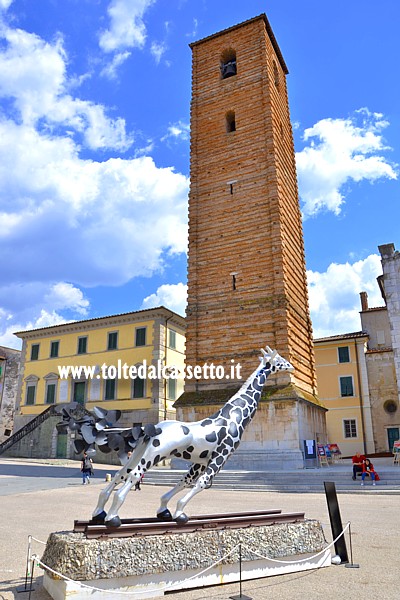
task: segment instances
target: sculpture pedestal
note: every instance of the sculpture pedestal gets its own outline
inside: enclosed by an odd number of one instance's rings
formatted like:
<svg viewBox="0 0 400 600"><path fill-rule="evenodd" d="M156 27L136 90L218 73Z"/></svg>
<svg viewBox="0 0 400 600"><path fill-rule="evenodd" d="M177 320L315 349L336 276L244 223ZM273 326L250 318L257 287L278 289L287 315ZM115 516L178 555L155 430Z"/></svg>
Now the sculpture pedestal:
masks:
<svg viewBox="0 0 400 600"><path fill-rule="evenodd" d="M73 595L82 599L105 600L110 598L109 590L113 590L112 599L117 600L126 600L126 595L115 592L135 592L135 599L162 597L166 591L174 591L239 581L239 544L241 544L242 564L242 581L247 580L313 569L331 565L331 552L327 549L317 557L301 562L295 562L320 552L327 545L319 521L308 520L296 523L211 531L206 530L172 535L153 535L141 537L87 540L83 534L66 532L50 534L41 562L74 581L66 581L45 570L44 587L54 600L63 600ZM291 563L276 562L260 557L260 555L277 560L296 561Z"/></svg>

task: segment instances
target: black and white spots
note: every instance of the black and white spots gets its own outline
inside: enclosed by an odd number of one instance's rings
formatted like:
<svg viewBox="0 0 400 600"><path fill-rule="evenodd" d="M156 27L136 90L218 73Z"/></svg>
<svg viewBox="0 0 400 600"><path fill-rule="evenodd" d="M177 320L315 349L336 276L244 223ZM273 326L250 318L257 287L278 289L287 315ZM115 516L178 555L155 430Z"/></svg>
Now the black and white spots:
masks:
<svg viewBox="0 0 400 600"><path fill-rule="evenodd" d="M291 365L268 347L266 351L262 350L261 363L240 389L223 407L210 417L194 423L182 423L175 421L164 421L156 425L146 425L142 430L140 441L123 469L114 477L113 481L100 495L99 502L92 517L105 514L104 506L115 487L122 482L120 489L115 492L112 506L104 521L114 525L119 521L118 511L131 487L146 471L166 458L177 457L192 463L187 473L174 488L163 495L157 514L160 518L172 518L167 506L172 497L184 488L190 488L178 502L173 518L180 522L187 520L183 509L193 496L213 483L213 479L239 445L244 432L256 412L262 389L268 376L278 370L293 370Z"/></svg>

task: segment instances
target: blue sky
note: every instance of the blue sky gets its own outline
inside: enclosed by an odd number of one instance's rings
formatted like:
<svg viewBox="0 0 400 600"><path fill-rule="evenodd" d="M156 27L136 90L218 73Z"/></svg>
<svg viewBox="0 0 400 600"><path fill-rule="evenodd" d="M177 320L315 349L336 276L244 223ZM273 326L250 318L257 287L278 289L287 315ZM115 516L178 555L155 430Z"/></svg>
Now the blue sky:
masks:
<svg viewBox="0 0 400 600"><path fill-rule="evenodd" d="M397 0L387 0L379 6L371 0L358 1L280 0L65 0L0 0L0 345L19 347L14 331L134 310L163 304L184 314L186 286L187 196L189 181L189 120L191 73L190 42L266 12L289 69L288 86L302 209L312 319L315 337L359 330L359 291L368 291L370 306L383 305L375 279L381 272L378 245L392 242L400 249L399 218L400 111L398 70L400 5Z"/></svg>

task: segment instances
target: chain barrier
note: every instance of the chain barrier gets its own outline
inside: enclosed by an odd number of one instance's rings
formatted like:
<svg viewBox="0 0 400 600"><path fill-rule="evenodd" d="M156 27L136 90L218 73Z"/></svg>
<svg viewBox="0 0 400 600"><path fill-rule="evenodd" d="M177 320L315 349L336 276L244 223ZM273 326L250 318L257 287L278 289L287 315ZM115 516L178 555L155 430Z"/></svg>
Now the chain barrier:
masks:
<svg viewBox="0 0 400 600"><path fill-rule="evenodd" d="M34 563L50 573L61 579L86 589L103 592L107 590L107 594L117 594L131 596L154 593L162 591L170 591L178 584L172 583L153 590L131 591L117 591L94 587L72 579L44 564L36 554L31 554L31 548L32 540L45 545L45 543L32 536L28 536L28 557L27 562L31 564L30 574L27 563L27 569L26 582L29 575L31 576L31 586L33 577ZM241 545L249 552L262 559L283 565L290 564L297 564L310 561L325 553L328 550L337 542L339 538L343 536L350 526L350 522L348 522L340 534L327 546L317 553L304 559L292 560L281 560L263 556L250 548L242 544L238 544L220 559L207 567L200 572L186 579L178 585L181 585L201 576L205 573L221 563L238 549Z"/></svg>

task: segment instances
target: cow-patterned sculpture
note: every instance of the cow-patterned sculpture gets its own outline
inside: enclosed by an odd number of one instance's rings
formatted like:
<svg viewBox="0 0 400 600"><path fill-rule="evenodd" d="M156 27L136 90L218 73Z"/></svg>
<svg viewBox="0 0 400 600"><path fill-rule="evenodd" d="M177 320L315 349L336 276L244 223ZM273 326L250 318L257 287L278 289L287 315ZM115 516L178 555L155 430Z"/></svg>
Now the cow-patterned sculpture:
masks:
<svg viewBox="0 0 400 600"><path fill-rule="evenodd" d="M151 468L167 458L176 457L182 458L192 463L190 469L173 488L161 497L161 504L157 512L157 517L164 520L173 519L178 522L186 522L188 518L184 512L184 508L191 498L211 484L213 478L221 469L229 457L239 445L245 428L255 415L262 390L268 376L278 371L293 371L292 365L267 346L267 351L261 350L260 364L235 395L214 415L201 421L187 423L176 421L164 421L155 426L125 430L104 427L110 423L105 412L97 409L97 415L104 417L96 424L86 422L72 426L81 431L87 445L96 443L103 449L107 447L107 438L110 438L110 446L119 451L122 461L125 456L125 450L118 447L122 445L123 439L128 439L127 448L135 446L132 454L124 465L100 494L98 503L93 513L93 519L115 528L121 524L118 512L132 486ZM173 517L167 507L168 502L180 491L185 488L191 488L178 502ZM111 507L107 513L104 508L112 493L119 484L120 488L115 491ZM71 420L68 410L64 415L64 421Z"/></svg>

